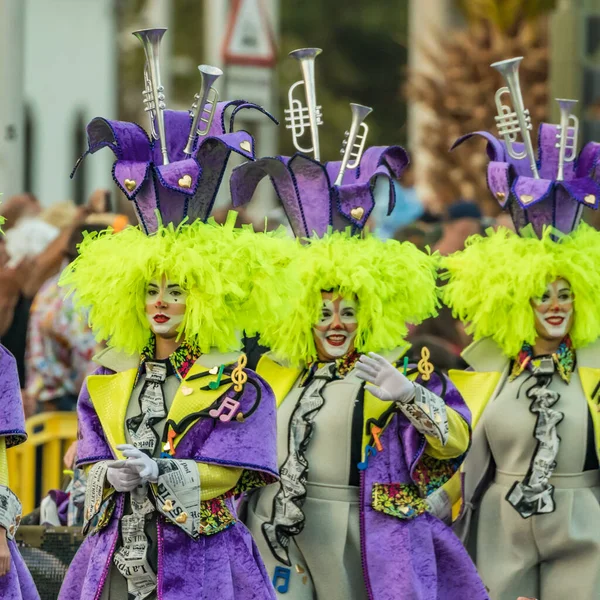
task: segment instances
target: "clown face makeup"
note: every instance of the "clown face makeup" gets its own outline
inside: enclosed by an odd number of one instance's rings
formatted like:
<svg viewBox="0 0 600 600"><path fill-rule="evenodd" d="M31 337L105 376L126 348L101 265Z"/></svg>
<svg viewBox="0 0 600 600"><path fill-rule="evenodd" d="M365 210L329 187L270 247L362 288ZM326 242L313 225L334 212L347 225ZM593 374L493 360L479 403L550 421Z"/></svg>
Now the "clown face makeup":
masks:
<svg viewBox="0 0 600 600"><path fill-rule="evenodd" d="M570 332L573 321L573 305L574 299L570 284L565 280L561 278L547 285L546 290L541 297L532 299L531 303L534 310L536 322L536 330L539 336L546 340L559 340L563 338Z"/></svg>
<svg viewBox="0 0 600 600"><path fill-rule="evenodd" d="M354 343L358 326L356 314L357 310L357 303L350 299L345 299L331 292L321 292L323 301L321 319L313 328L313 334L319 360L324 361L331 361L344 356L354 350Z"/></svg>
<svg viewBox="0 0 600 600"><path fill-rule="evenodd" d="M160 281L156 280L151 280L148 284L146 292L146 315L152 331L157 336L165 338L173 338L177 336L177 329L183 321L185 313L187 293L177 284L164 277Z"/></svg>

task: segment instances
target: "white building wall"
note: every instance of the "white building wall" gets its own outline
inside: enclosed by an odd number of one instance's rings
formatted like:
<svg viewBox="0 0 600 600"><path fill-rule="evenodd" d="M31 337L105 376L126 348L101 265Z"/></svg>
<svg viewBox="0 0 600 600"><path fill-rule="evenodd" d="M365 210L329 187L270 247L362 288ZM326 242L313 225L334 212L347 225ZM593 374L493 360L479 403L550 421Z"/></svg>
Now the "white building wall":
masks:
<svg viewBox="0 0 600 600"><path fill-rule="evenodd" d="M33 122L33 139L31 154L34 166L32 177L32 190L44 205L73 198L74 182L68 178L74 165L76 119L82 112L85 125L95 116L117 118L116 90L117 70L116 15L112 0L18 0L25 4L25 99L30 108ZM87 161L85 189L86 196L98 187L110 188L112 184L111 169L113 155L106 149Z"/></svg>

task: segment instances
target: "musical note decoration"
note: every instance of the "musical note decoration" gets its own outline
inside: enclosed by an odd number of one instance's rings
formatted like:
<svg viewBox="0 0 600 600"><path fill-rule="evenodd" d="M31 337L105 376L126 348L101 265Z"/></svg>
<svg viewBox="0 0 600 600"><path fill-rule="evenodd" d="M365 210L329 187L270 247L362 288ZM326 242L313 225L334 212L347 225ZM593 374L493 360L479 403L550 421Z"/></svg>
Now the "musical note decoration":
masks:
<svg viewBox="0 0 600 600"><path fill-rule="evenodd" d="M288 593L289 585L291 569L287 567L277 566L276 565L275 569L272 582L274 587L280 593ZM277 584L279 579L280 579L284 582L278 585Z"/></svg>
<svg viewBox="0 0 600 600"><path fill-rule="evenodd" d="M382 428L381 428L376 425L372 425L371 428L371 433L374 439L375 446L378 452L382 452L383 451L383 447L380 440L380 436L382 432Z"/></svg>
<svg viewBox="0 0 600 600"><path fill-rule="evenodd" d="M219 388L221 384L221 381L225 366L223 363L218 369L217 374L217 378L216 380L209 383L209 388L213 390L215 390Z"/></svg>
<svg viewBox="0 0 600 600"><path fill-rule="evenodd" d="M217 418L218 417L221 422L229 422L235 416L238 411L240 406L240 402L226 396L218 409L213 409L209 411L209 415L213 418Z"/></svg>
<svg viewBox="0 0 600 600"><path fill-rule="evenodd" d="M421 359L418 363L417 368L422 377L423 381L429 381L434 370L434 365L430 362L429 363L430 353L429 349L424 345L421 351Z"/></svg>
<svg viewBox="0 0 600 600"><path fill-rule="evenodd" d="M360 470L366 470L368 467L369 456L377 456L377 449L371 445L367 445L365 449L365 458L363 462L358 463L357 468Z"/></svg>
<svg viewBox="0 0 600 600"><path fill-rule="evenodd" d="M234 386L234 390L238 392L242 391L244 385L247 381L248 377L244 370L247 365L247 357L245 353L242 353L239 358L236 366L232 372L231 379L235 385Z"/></svg>

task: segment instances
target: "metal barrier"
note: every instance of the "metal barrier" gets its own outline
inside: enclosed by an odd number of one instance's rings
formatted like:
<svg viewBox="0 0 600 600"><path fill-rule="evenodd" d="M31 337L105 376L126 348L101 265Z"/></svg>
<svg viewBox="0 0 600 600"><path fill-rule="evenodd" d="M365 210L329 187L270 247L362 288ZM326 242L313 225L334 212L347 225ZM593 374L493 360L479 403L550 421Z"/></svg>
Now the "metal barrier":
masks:
<svg viewBox="0 0 600 600"><path fill-rule="evenodd" d="M40 594L41 600L56 600L68 568L76 552L84 538L80 527L57 527L27 526L23 525L17 530L16 539L20 552L30 571Z"/></svg>
<svg viewBox="0 0 600 600"><path fill-rule="evenodd" d="M7 450L10 487L20 499L23 506L23 515L33 511L50 489L59 489L63 480L63 457L70 444L77 439L77 416L75 412L49 412L36 415L26 420L26 429L29 439L23 444Z"/></svg>

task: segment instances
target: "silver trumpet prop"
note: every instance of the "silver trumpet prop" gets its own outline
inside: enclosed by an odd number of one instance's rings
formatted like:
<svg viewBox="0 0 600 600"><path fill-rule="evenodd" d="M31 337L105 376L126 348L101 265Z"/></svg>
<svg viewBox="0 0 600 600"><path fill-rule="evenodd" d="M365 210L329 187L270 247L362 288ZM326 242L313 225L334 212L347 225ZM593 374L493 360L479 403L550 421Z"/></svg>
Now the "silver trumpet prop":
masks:
<svg viewBox="0 0 600 600"><path fill-rule="evenodd" d="M159 52L161 40L167 30L166 28L157 28L136 31L132 33L142 44L145 52L146 60L144 71L145 87L143 94L145 109L149 114L151 125L151 134L154 139L159 141L164 165L169 164L166 140L164 116L165 104L164 88L161 83L160 73Z"/></svg>
<svg viewBox="0 0 600 600"><path fill-rule="evenodd" d="M190 114L193 118L191 127L187 143L184 149L184 153L188 156L192 154L198 136L202 136L207 134L214 118L218 100L218 91L212 86L219 77L223 74L222 70L217 67L206 65L199 65L198 68L202 80L200 92L194 96L194 102L191 107ZM203 123L203 126L199 127L199 122Z"/></svg>
<svg viewBox="0 0 600 600"><path fill-rule="evenodd" d="M528 158L534 179L539 179L535 155L530 134L532 127L529 111L525 109L519 80L518 70L523 57L518 57L494 63L490 66L496 69L506 80L507 86L497 90L495 98L498 114L495 118L499 133L504 139L508 154L516 160ZM513 147L520 133L525 147L524 152L519 152ZM513 109L502 103L502 97L508 93L512 101Z"/></svg>
<svg viewBox="0 0 600 600"><path fill-rule="evenodd" d="M318 48L305 48L292 51L288 54L299 61L302 71L303 79L297 82L290 87L288 94L289 108L285 110L286 129L291 129L294 145L297 150L304 153L313 153L315 160L320 161L318 126L322 124L322 109L316 102L316 93L314 67L315 59L323 51ZM312 148L306 149L301 147L299 141L305 130L309 126L312 142ZM302 85L304 86L306 106L300 99L294 98L294 92L297 87Z"/></svg>
<svg viewBox="0 0 600 600"><path fill-rule="evenodd" d="M560 108L560 123L558 127L556 148L559 148L559 158L557 175L556 180L564 180L564 165L569 162L573 162L576 158L579 122L576 116L572 113L574 108L578 101L571 99L556 99Z"/></svg>
<svg viewBox="0 0 600 600"><path fill-rule="evenodd" d="M335 185L338 186L342 184L344 174L347 169L353 169L359 166L366 142L368 131L368 127L364 121L368 115L372 112L372 108L358 104L350 103L352 114L352 120L350 130L345 132L345 138L342 144L341 153L343 156L339 172L335 181Z"/></svg>

